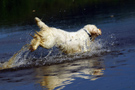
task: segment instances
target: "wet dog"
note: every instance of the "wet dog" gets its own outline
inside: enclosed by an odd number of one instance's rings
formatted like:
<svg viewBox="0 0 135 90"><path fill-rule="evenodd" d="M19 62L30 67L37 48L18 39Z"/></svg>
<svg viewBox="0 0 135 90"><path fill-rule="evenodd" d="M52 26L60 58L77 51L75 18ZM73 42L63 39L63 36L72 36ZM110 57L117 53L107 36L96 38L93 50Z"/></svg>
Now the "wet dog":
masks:
<svg viewBox="0 0 135 90"><path fill-rule="evenodd" d="M101 30L99 29L94 25L90 25L90 24L85 26L81 29L76 32L69 32L59 29L52 27L47 26L44 22L42 22L39 18L35 17L35 20L37 24L40 29L40 30L38 33L37 30L34 36L30 35L34 38L31 41L29 50L30 49L31 51L35 51L38 47L39 46L43 47L44 48L49 49L55 46L57 47L63 52L67 54L73 54L86 52L90 51L90 46L91 44L97 36L101 35Z"/></svg>

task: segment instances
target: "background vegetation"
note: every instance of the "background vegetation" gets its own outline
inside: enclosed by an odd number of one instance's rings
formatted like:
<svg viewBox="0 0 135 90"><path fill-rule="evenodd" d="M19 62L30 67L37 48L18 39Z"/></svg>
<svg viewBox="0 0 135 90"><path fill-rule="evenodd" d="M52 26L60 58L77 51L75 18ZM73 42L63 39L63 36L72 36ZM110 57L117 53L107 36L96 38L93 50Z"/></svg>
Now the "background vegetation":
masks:
<svg viewBox="0 0 135 90"><path fill-rule="evenodd" d="M123 11L118 9L120 7L126 8L127 7L123 7L129 2L126 0L0 0L0 26L5 25L21 24L19 25L28 24L33 24L34 17L37 16L47 21L52 22L56 20L60 20L65 19L65 20L71 18L85 16L91 16L98 15L99 11L101 13L108 14L113 12L117 13ZM135 1L132 0L134 4ZM111 8L112 9L107 9L107 8ZM129 3L128 5L130 5Z"/></svg>

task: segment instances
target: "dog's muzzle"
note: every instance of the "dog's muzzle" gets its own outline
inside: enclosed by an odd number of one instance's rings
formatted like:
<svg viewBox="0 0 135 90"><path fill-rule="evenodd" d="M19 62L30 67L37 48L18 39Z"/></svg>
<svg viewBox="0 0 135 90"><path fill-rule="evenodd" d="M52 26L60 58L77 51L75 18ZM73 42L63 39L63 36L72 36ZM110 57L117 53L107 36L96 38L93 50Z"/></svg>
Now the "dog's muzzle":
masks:
<svg viewBox="0 0 135 90"><path fill-rule="evenodd" d="M98 30L100 31L99 35L102 35L102 33L101 29Z"/></svg>

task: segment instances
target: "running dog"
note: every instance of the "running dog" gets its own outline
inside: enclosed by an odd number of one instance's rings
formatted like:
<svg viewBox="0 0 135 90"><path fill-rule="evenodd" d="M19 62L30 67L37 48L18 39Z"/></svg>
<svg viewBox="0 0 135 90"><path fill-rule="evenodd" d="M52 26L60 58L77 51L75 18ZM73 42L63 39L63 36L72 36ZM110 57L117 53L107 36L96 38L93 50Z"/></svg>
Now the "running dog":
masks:
<svg viewBox="0 0 135 90"><path fill-rule="evenodd" d="M49 49L55 46L57 47L63 52L67 54L71 54L82 53L90 51L90 46L91 44L97 36L101 35L101 29L98 29L95 25L91 25L89 24L85 26L81 29L76 32L69 32L59 29L52 27L50 27L48 26L37 17L35 17L35 20L37 24L40 29L40 30L38 33L37 30L34 36L30 35L34 38L31 41L29 50L31 51L35 51L38 47L39 46L43 47L44 48Z"/></svg>

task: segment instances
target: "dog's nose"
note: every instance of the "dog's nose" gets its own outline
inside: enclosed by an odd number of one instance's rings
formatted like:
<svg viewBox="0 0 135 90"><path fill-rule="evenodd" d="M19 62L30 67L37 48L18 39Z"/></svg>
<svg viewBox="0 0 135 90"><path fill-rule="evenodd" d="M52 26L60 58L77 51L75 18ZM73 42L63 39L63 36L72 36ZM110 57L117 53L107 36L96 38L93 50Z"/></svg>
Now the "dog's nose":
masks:
<svg viewBox="0 0 135 90"><path fill-rule="evenodd" d="M100 32L99 35L103 34L102 33L100 28L99 31Z"/></svg>

